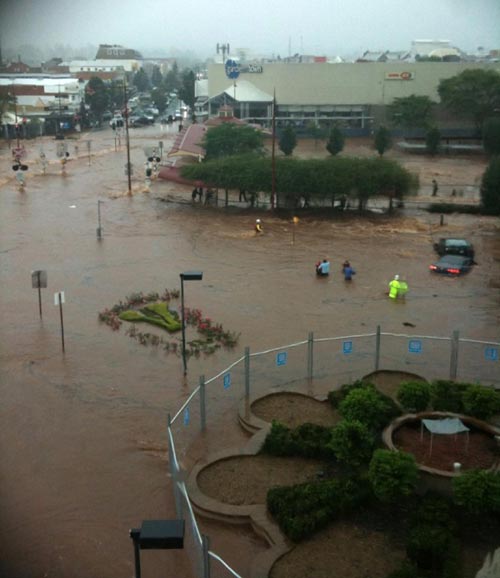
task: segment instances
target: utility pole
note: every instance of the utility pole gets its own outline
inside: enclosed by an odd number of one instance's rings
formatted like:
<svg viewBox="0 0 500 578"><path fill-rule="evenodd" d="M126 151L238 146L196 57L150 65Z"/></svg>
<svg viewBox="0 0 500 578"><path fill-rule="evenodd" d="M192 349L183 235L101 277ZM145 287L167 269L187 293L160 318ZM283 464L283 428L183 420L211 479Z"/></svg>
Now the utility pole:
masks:
<svg viewBox="0 0 500 578"><path fill-rule="evenodd" d="M276 177L275 154L276 128L275 116L276 102L275 88L273 93L272 116L272 181L271 204L271 208L274 209L276 208Z"/></svg>
<svg viewBox="0 0 500 578"><path fill-rule="evenodd" d="M131 178L132 168L130 160L130 148L129 135L128 112L128 97L126 83L126 79L124 79L124 85L123 83L124 93L124 112L125 124L126 138L127 160L127 165L128 187L128 194L131 195L132 193L131 182Z"/></svg>

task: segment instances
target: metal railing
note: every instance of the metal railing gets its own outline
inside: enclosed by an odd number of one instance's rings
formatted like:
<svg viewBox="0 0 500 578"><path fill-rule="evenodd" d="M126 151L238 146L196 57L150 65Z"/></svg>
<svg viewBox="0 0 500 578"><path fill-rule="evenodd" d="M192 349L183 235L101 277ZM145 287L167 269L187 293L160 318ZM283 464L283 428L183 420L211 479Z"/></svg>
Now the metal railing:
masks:
<svg viewBox="0 0 500 578"><path fill-rule="evenodd" d="M191 444L202 432L206 434L209 423L216 424L230 410L235 411L244 396L248 400L286 386L286 390L303 389L304 385L326 380L331 390L343 383L348 383L379 370L387 370L414 373L429 380L446 378L500 387L499 342L460 338L458 330L448 337L400 334L384 332L377 326L376 331L371 333L338 337L314 338L313 332L303 341L252 353L247 346L242 356L211 378L200 377L199 384L172 418L168 417L168 440L169 462L177 515L186 521L185 549L189 551L195 574L198 578L241 578L219 555L209 549L209 539L200 532L184 481L186 475L179 463L179 455L187 456ZM221 449L220 438L213 442L213 450Z"/></svg>

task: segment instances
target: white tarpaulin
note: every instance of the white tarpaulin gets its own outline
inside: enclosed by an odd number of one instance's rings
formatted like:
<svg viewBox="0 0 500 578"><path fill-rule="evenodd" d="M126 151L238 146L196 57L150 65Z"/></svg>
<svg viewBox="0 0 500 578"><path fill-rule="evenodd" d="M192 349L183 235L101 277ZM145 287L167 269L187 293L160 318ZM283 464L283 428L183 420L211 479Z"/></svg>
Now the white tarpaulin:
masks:
<svg viewBox="0 0 500 578"><path fill-rule="evenodd" d="M433 434L437 434L452 435L463 432L467 432L470 430L460 419L456 418L444 418L442 419L423 419L422 421L427 429L429 431Z"/></svg>

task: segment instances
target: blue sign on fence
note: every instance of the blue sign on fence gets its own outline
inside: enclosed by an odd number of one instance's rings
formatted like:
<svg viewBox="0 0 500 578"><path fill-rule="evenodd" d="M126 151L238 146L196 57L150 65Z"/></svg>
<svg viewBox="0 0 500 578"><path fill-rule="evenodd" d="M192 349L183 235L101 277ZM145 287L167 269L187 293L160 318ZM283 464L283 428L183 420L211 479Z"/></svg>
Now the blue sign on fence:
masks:
<svg viewBox="0 0 500 578"><path fill-rule="evenodd" d="M287 361L288 353L286 352L279 352L276 356L276 364L277 366L281 366L286 365Z"/></svg>
<svg viewBox="0 0 500 578"><path fill-rule="evenodd" d="M484 351L485 359L491 361L498 361L499 357L498 356L498 348L494 347L486 347Z"/></svg>
<svg viewBox="0 0 500 578"><path fill-rule="evenodd" d="M184 415L183 422L184 420L184 425L188 425L190 422L190 414L189 407L186 407L184 411Z"/></svg>
<svg viewBox="0 0 500 578"><path fill-rule="evenodd" d="M408 351L411 353L421 353L422 351L422 342L419 340L409 340L408 347Z"/></svg>
<svg viewBox="0 0 500 578"><path fill-rule="evenodd" d="M343 344L343 354L351 354L353 351L353 342L351 341L344 341Z"/></svg>
<svg viewBox="0 0 500 578"><path fill-rule="evenodd" d="M223 385L224 389L228 389L231 385L231 375L230 373L226 373L224 376L223 381Z"/></svg>

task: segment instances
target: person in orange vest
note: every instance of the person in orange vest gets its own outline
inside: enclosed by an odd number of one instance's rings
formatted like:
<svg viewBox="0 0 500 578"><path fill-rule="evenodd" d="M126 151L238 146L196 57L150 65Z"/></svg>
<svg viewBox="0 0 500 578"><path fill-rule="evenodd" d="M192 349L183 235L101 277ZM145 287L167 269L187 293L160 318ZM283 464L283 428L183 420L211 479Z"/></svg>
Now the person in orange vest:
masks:
<svg viewBox="0 0 500 578"><path fill-rule="evenodd" d="M256 219L255 228L256 233L260 234L263 233L263 226L261 222L261 219Z"/></svg>

